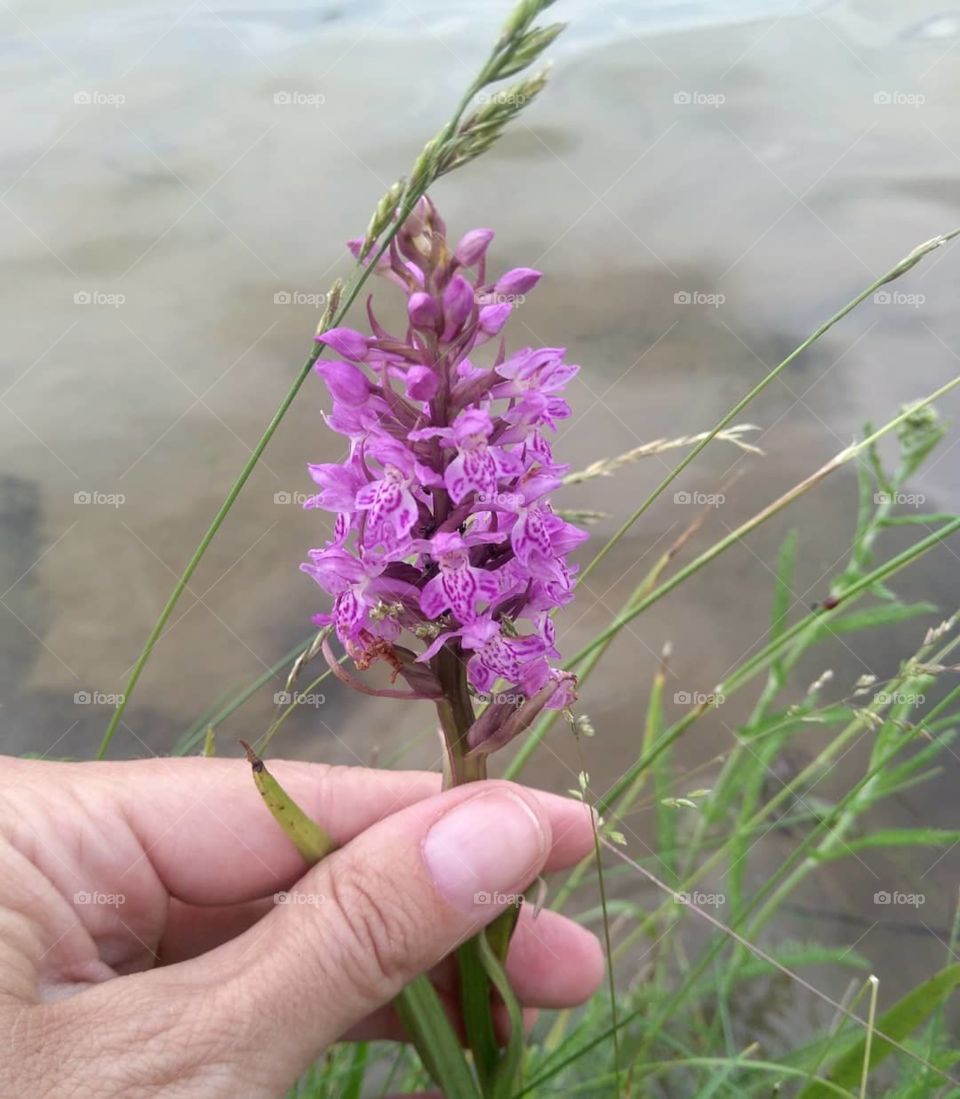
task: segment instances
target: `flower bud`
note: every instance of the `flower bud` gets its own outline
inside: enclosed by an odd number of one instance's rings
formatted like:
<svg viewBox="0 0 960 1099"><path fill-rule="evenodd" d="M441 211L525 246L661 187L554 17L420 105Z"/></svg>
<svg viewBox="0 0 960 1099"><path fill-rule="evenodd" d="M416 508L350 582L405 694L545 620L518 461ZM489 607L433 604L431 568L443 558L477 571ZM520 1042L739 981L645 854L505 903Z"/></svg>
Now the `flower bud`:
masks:
<svg viewBox="0 0 960 1099"><path fill-rule="evenodd" d="M328 360L321 360L316 364L315 371L323 377L333 397L347 405L358 406L365 402L371 391L371 384L360 368L348 362Z"/></svg>
<svg viewBox="0 0 960 1099"><path fill-rule="evenodd" d="M433 296L425 292L416 292L410 296L408 303L408 316L413 327L419 329L435 329L440 316L440 309Z"/></svg>
<svg viewBox="0 0 960 1099"><path fill-rule="evenodd" d="M474 290L471 284L460 275L454 275L443 294L443 302L445 326L443 335L445 339L452 339L469 316L474 306Z"/></svg>
<svg viewBox="0 0 960 1099"><path fill-rule="evenodd" d="M509 271L500 278L495 286L495 292L500 295L511 296L524 294L533 288L539 281L541 277L541 272L528 268L516 268Z"/></svg>
<svg viewBox="0 0 960 1099"><path fill-rule="evenodd" d="M430 400L435 396L438 389L438 379L435 371L424 365L416 365L409 368L406 374L406 395L413 400L426 401Z"/></svg>
<svg viewBox="0 0 960 1099"><path fill-rule="evenodd" d="M494 235L493 230L479 228L466 233L461 239L456 247L454 254L458 262L467 267L472 267L484 256Z"/></svg>
<svg viewBox="0 0 960 1099"><path fill-rule="evenodd" d="M506 323L512 310L512 306L509 302L483 306L479 312L479 328L488 337L498 334Z"/></svg>
<svg viewBox="0 0 960 1099"><path fill-rule="evenodd" d="M317 335L316 340L325 344L347 359L356 362L365 360L368 353L368 345L366 337L361 333L349 328L340 327L330 329Z"/></svg>

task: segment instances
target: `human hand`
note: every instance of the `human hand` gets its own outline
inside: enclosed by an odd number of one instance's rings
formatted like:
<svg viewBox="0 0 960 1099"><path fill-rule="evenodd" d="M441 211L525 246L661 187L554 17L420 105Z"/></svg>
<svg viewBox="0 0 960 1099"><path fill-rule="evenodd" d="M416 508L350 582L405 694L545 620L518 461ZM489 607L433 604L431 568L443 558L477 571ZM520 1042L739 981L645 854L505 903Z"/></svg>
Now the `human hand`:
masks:
<svg viewBox="0 0 960 1099"><path fill-rule="evenodd" d="M428 971L456 1019L455 969L447 957L456 946L489 922L542 872L571 866L592 849L590 818L580 803L504 782L484 782L440 793L438 775L271 761L270 768L293 798L343 846L309 872L259 799L245 762L217 759L161 759L121 763L53 763L0 757L0 1028L7 1036L0 1058L7 1093L25 1099L59 1096L188 1099L279 1097L327 1045L341 1038L403 1038L389 1003L415 975ZM595 937L558 914L543 911L535 920L524 910L511 945L506 971L525 1008L568 1006L589 998L602 978L603 958Z"/></svg>

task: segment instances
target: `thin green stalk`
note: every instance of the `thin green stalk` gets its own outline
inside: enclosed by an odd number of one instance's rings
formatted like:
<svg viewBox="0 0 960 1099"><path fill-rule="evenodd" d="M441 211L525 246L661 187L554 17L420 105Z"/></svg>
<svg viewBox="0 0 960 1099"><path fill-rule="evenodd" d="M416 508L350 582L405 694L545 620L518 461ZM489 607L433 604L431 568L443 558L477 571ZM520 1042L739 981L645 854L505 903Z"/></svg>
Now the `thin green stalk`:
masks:
<svg viewBox="0 0 960 1099"><path fill-rule="evenodd" d="M845 608L874 585L887 579L928 552L950 535L960 530L960 516L950 522L895 556L852 585L846 592L838 608L818 611L801 619L739 667L718 686L718 692L728 698L757 674L803 631L822 628L841 608ZM649 767L691 726L711 707L707 703L696 708L666 730L662 737L612 786L602 800L599 810L604 814L610 811L640 771Z"/></svg>
<svg viewBox="0 0 960 1099"><path fill-rule="evenodd" d="M235 712L258 691L261 687L289 665L293 664L300 655L307 650L312 640L313 634L292 649L271 667L238 692L228 691L219 700L196 720L183 736L174 750L174 755L186 755L203 739L207 729L215 729Z"/></svg>
<svg viewBox="0 0 960 1099"><path fill-rule="evenodd" d="M830 474L870 447L879 439L904 422L920 408L928 406L960 385L960 376L957 376L914 405L905 410L861 441L844 449L813 473L776 499L711 547L619 617L570 660L567 666L574 666L587 657L599 646L618 633L632 620L747 535L816 486Z"/></svg>
<svg viewBox="0 0 960 1099"><path fill-rule="evenodd" d="M716 689L727 698L751 679L803 631L819 629L834 616L834 609L821 609L799 620L741 665ZM960 529L960 517L953 517L940 528L894 557L845 590L841 604L844 609L861 594L889 577ZM697 707L667 730L649 754L641 758L611 789L601 802L601 811L606 812L632 781L640 769L649 766L681 735L711 708L708 702ZM504 773L504 777L514 780L518 777L549 730L550 718L537 724L525 740ZM634 615L635 604L629 604L626 616L596 637L567 664L569 668L582 659L588 669L596 663L596 653L604 649L621 629ZM643 609L666 592L658 588L645 599ZM716 556L714 547L706 553Z"/></svg>
<svg viewBox="0 0 960 1099"><path fill-rule="evenodd" d="M580 583L587 577L675 479L770 383L800 355L834 326L882 286L902 276L928 254L960 234L958 228L921 244L823 323L726 413L706 435L667 475L639 507L635 510L588 564L580 577Z"/></svg>
<svg viewBox="0 0 960 1099"><path fill-rule="evenodd" d="M562 25L530 31L531 22L552 0L522 0L511 13L498 40L477 77L471 83L448 122L418 157L398 198L392 188L377 207L369 229L365 250L374 254L361 260L342 298L336 283L332 303L320 326L325 329L339 325L415 205L437 178L481 154L498 136L505 123L539 92L547 78L544 72L509 90L522 97L512 106L509 97L494 119L487 118L481 131L464 135L464 141L458 145L454 140L464 115L480 90L488 84L518 73L529 66L562 29ZM96 758L103 759L146 665L175 608L208 549L320 355L325 345L318 339L176 583L133 666L101 742Z"/></svg>

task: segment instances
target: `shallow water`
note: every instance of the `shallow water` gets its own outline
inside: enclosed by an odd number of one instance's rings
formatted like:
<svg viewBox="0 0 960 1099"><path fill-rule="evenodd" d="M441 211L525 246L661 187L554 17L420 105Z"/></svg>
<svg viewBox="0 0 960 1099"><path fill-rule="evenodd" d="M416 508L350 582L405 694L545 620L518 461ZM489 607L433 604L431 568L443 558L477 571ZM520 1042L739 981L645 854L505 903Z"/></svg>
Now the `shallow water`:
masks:
<svg viewBox="0 0 960 1099"><path fill-rule="evenodd" d="M0 217L6 314L0 401L0 696L7 749L82 757L96 746L109 706L174 580L309 348L320 293L347 267L341 240L362 231L374 202L442 121L496 31L500 7L385 2L284 7L156 4L75 13L67 4L22 4L0 17L4 63ZM574 24L558 45L552 88L492 153L436 188L452 233L480 224L497 229L494 263L542 266L547 278L516 314L514 341L564 344L584 367L572 394L576 415L558 449L576 467L655 438L702 431L822 320L918 243L960 222L960 10L924 3L581 3L553 9ZM335 459L340 448L321 426L322 388L308 384L192 583L139 688L114 747L118 756L166 750L213 697L256 676L306 634L320 595L295 566L327 533L319 516L294 506L309 487L304 462ZM906 401L936 388L956 372L960 344L958 249L939 252L896 287L894 301L868 303L807 354L748 411L767 458L747 458L720 443L676 487L725 496L699 535L701 549ZM790 524L801 530L797 607L821 597L852 533L854 477L844 472L642 618L582 696L599 734L586 748L593 784L600 791L636 757L646 688L665 640L673 643L671 695L709 690L766 629L776 547ZM956 860L871 857L821 878L783 934L830 937L874 958L888 994L939 965L954 895ZM287 750L340 763L385 759L430 722L416 707L361 701L328 687L323 705L287 724ZM564 649L573 652L620 607L632 584L692 517L670 492L591 578L561 625ZM810 665L809 680L830 663L841 693L865 670L885 677L917 643L925 625L910 624ZM623 515L662 477L670 456L570 491L566 504ZM887 821L958 827L952 773L890 805ZM953 609L957 603L958 542L904 575L897 590ZM959 451L953 434L915 485L929 511L960 508ZM745 704L732 699L681 747L690 767L727 748ZM536 781L565 789L580 765L569 738L558 732L543 753ZM272 708L268 689L223 728L222 743L263 730ZM871 895L880 888L927 894L923 913L878 912ZM855 753L829 776L834 793L858 775ZM762 856L775 866L790 839L773 835ZM429 737L408 758L433 763ZM597 540L616 528L613 517L595 527Z"/></svg>

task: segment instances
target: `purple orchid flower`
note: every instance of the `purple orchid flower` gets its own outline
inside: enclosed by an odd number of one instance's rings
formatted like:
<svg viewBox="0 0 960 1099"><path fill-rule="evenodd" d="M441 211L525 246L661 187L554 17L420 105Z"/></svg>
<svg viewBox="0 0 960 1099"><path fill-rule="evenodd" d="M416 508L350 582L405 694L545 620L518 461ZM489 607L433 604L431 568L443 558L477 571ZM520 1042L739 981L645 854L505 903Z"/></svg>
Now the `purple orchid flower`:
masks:
<svg viewBox="0 0 960 1099"><path fill-rule="evenodd" d="M569 557L587 535L555 513L548 500L567 468L554 461L548 436L571 411L561 394L579 368L565 362L563 348L524 348L507 357L502 344L492 366L480 366L471 353L500 333L517 303L540 280L540 272L519 267L491 280L486 271L492 231L471 230L450 250L441 217L429 200L422 198L377 264L377 271L407 294L407 331L397 336L382 326L368 304L371 335L341 326L318 335L339 357L316 364L334 402L326 423L351 441L349 456L341 463L308 467L320 490L306 505L338 514L334 538L324 549L312 550L304 569L334 600L333 611L314 620L331 626L360 667L390 652L410 675L427 676L445 651L458 657L471 690L488 697L497 687L536 706L563 708L575 698L575 678L552 665L558 656L550 613L571 600L577 569ZM396 644L405 632L428 643L419 655ZM502 707L513 729L525 727L512 704Z"/></svg>

